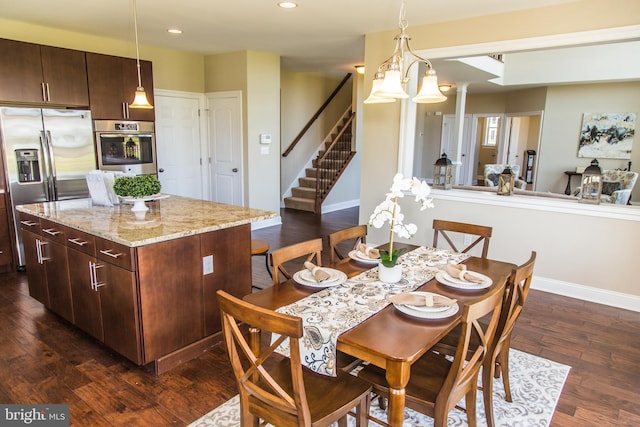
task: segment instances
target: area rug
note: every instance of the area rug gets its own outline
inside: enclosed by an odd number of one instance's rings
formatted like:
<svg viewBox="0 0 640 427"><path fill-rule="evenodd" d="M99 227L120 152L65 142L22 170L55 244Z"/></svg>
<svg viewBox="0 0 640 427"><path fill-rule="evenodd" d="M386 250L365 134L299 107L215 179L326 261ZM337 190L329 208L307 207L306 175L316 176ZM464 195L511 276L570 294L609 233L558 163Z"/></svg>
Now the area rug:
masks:
<svg viewBox="0 0 640 427"><path fill-rule="evenodd" d="M496 426L510 427L541 426L549 425L564 384L571 367L513 349L510 349L510 375L513 403L506 402L502 379L494 379L494 414ZM239 400L237 395L188 426L190 427L232 427L239 426ZM426 427L433 426L433 419L406 408L404 426ZM449 414L448 426L467 426L466 414L454 408ZM479 391L477 399L477 416L478 426L486 426L482 393ZM372 403L370 412L372 416L386 421L385 411L379 409L376 398ZM349 416L349 426L355 426L355 420ZM380 425L370 421L369 427ZM459 405L464 407L464 398Z"/></svg>

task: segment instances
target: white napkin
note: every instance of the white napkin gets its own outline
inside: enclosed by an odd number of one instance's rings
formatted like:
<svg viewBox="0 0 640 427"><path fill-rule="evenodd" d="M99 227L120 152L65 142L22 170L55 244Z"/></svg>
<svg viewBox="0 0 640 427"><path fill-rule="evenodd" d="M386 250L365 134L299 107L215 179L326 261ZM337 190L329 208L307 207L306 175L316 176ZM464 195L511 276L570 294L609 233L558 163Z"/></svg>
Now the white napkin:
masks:
<svg viewBox="0 0 640 427"><path fill-rule="evenodd" d="M86 176L86 180L91 199L94 205L105 206L112 206L114 204L109 195L109 191L106 186L104 178L103 172L98 170L90 171Z"/></svg>
<svg viewBox="0 0 640 427"><path fill-rule="evenodd" d="M306 268L310 271L311 271L313 277L316 281L316 282L320 283L330 278L330 274L325 271L320 267L308 261L307 260L304 264L305 268Z"/></svg>

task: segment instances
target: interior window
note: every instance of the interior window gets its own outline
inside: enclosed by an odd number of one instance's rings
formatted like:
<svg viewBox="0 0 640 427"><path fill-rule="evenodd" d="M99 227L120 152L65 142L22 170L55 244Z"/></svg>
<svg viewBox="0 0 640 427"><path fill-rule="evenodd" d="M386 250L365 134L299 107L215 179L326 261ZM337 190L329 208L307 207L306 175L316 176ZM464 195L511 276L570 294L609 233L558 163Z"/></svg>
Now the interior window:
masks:
<svg viewBox="0 0 640 427"><path fill-rule="evenodd" d="M489 117L485 120L485 124L483 145L488 146L496 146L497 143L500 117L495 116L493 117Z"/></svg>

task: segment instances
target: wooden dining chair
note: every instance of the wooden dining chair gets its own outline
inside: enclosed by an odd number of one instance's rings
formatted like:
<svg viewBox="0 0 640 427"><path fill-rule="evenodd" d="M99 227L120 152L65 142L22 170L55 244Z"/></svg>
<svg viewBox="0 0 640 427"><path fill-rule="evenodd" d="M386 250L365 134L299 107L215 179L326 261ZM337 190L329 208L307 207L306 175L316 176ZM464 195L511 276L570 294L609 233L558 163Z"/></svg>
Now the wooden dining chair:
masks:
<svg viewBox="0 0 640 427"><path fill-rule="evenodd" d="M321 264L322 238L317 238L294 244L274 250L270 254L273 286L276 286L282 282L292 278L292 274L285 268L284 264L296 260L300 258L305 257L300 263L301 270L305 261L313 262L320 267Z"/></svg>
<svg viewBox="0 0 640 427"><path fill-rule="evenodd" d="M464 396L469 427L476 427L476 399L478 375L488 347L492 340L498 323L503 292L503 288L495 287L486 297L466 305L462 309L461 333L453 360L449 360L445 355L430 351L425 354L411 366L409 381L405 389L406 393L405 406L425 414L433 418L435 427L446 427L448 414ZM374 392L382 398L388 398L388 387L385 377L385 370L372 365L366 365L358 374L360 378L372 383ZM489 327L485 329L479 328L478 319L490 314ZM467 360L466 356L469 351L474 355ZM478 336L477 340L470 340L473 335Z"/></svg>
<svg viewBox="0 0 640 427"><path fill-rule="evenodd" d="M217 296L222 318L222 330L234 373L239 389L241 426L257 426L260 419L275 426L327 426L336 421L342 426L347 426L346 415L355 408L357 426L366 426L371 387L368 383L339 369L335 378L315 373L300 364L299 340L303 334L302 318L280 313L249 304L219 289ZM263 348L255 355L247 338L239 327L239 322L280 336L267 348ZM285 339L289 339L290 357L280 355L275 350Z"/></svg>
<svg viewBox="0 0 640 427"><path fill-rule="evenodd" d="M350 250L355 250L360 243L366 244L367 226L365 225L359 225L336 231L328 235L328 241L330 250L329 257L332 264L347 257L342 251L339 246L343 242L350 242Z"/></svg>
<svg viewBox="0 0 640 427"><path fill-rule="evenodd" d="M489 246L489 241L492 234L492 227L466 223L434 219L433 224L434 235L433 236L433 247L437 249L439 235L441 235L452 249L456 252L463 253L467 253L478 244L483 243L481 258L487 258ZM454 241L453 236L458 236L462 234L471 235L476 238L468 245L464 245L460 251Z"/></svg>
<svg viewBox="0 0 640 427"><path fill-rule="evenodd" d="M482 387L487 426L491 427L495 425L493 413L493 378L502 378L506 400L512 402L509 377L509 354L511 337L515 324L521 313L528 296L531 284L536 256L536 252L532 251L530 257L526 262L512 270L504 291L501 313L494 339L489 348L483 364ZM452 354L455 349L455 344L459 339L461 329L458 327L448 334L433 348L444 354ZM481 323L481 327L487 328L486 324ZM472 354L468 354L466 358L470 358Z"/></svg>

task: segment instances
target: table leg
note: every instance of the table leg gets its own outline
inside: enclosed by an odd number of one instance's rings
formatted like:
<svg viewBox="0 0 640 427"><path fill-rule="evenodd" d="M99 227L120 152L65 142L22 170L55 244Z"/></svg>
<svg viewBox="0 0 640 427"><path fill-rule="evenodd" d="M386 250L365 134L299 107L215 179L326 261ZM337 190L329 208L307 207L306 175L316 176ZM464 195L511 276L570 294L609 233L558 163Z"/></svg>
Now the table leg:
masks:
<svg viewBox="0 0 640 427"><path fill-rule="evenodd" d="M402 427L404 418L405 399L406 395L405 387L408 383L410 374L410 364L401 362L394 362L388 361L386 368L386 377L389 387L388 422L391 427Z"/></svg>
<svg viewBox="0 0 640 427"><path fill-rule="evenodd" d="M249 342L254 355L258 356L260 352L261 344L261 329L254 327L249 327Z"/></svg>
<svg viewBox="0 0 640 427"><path fill-rule="evenodd" d="M571 182L571 175L568 175L567 180L567 184L565 190L565 194L568 195L570 194L571 190L570 186Z"/></svg>

